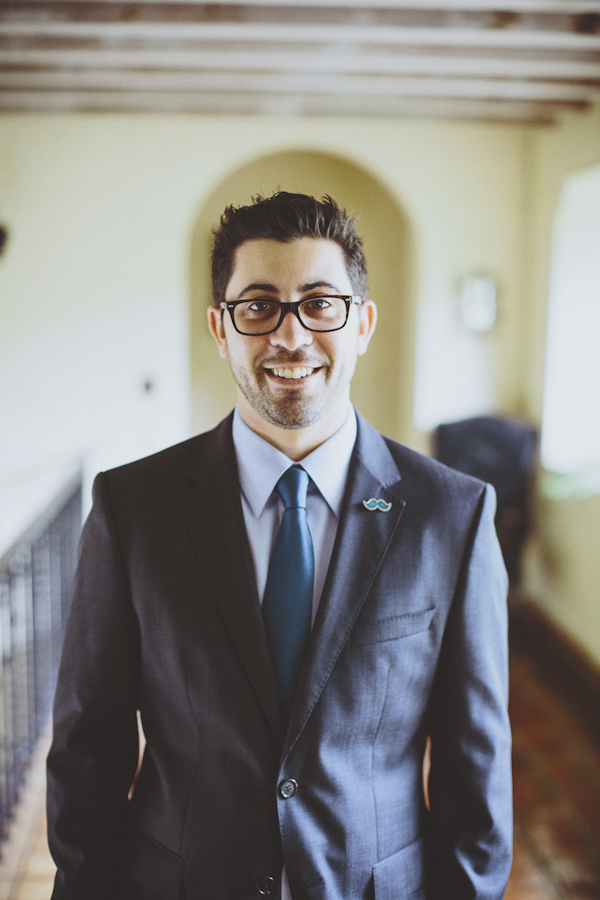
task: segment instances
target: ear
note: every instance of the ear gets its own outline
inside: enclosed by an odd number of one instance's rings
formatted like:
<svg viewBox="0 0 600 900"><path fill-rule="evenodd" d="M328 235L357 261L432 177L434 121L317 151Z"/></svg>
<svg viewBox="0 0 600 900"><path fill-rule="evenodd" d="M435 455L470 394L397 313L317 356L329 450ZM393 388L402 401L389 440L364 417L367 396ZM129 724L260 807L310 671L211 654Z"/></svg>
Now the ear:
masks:
<svg viewBox="0 0 600 900"><path fill-rule="evenodd" d="M224 311L219 307L215 305L211 305L208 309L207 313L209 330L217 345L220 357L224 359L228 359L227 343L224 326Z"/></svg>
<svg viewBox="0 0 600 900"><path fill-rule="evenodd" d="M367 349L371 338L376 326L377 318L377 309L375 303L369 299L360 304L359 311L358 355L363 355Z"/></svg>

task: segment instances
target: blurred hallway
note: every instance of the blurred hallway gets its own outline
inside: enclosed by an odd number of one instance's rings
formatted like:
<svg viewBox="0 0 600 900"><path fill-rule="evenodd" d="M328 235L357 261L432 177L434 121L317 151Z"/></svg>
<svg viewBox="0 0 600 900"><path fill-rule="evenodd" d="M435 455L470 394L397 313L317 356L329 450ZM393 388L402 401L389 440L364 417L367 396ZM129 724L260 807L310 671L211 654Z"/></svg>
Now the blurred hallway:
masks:
<svg viewBox="0 0 600 900"><path fill-rule="evenodd" d="M511 651L511 690L510 709L513 732L513 762L515 841L514 864L505 900L589 900L600 897L600 748L592 732L565 693L558 694L535 657L513 640Z"/></svg>
<svg viewBox="0 0 600 900"><path fill-rule="evenodd" d="M514 742L515 848L513 869L505 900L591 900L600 898L600 747L567 697L556 694L535 657L520 646L520 642L514 642L511 654L511 715ZM34 762L24 800L15 818L10 841L3 846L0 867L0 900L50 900L54 868L46 847L43 805L43 770L46 747L44 743Z"/></svg>
<svg viewBox="0 0 600 900"><path fill-rule="evenodd" d="M0 5L0 339L0 562L0 646L4 645L0 686L0 814L6 809L47 716L70 594L66 572L74 561L76 537L67 555L47 514L72 478L80 479L83 516L89 511L95 473L153 453L215 426L235 403L235 384L206 327L206 306L212 296L209 234L226 206L280 189L334 197L357 217L369 265L369 292L378 305L381 323L353 381L352 402L380 432L426 454L437 427L487 415L521 418L537 431L541 450L531 488L531 524L522 571L522 593L590 666L590 692L566 689L559 654L540 655L535 630L512 647L512 709L514 733L515 859L507 900L600 899L600 427L595 398L600 378L600 0L441 0L232 0L228 3L15 0ZM0 842L0 900L49 899L54 870L44 838L44 747L39 747L6 843Z"/></svg>

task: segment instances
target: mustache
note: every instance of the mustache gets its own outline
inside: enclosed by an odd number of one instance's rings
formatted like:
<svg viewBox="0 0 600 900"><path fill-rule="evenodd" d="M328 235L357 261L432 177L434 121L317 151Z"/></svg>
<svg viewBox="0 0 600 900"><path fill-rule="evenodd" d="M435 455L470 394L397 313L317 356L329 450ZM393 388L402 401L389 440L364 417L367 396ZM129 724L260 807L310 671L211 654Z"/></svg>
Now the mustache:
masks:
<svg viewBox="0 0 600 900"><path fill-rule="evenodd" d="M280 354L276 356L265 356L256 362L260 367L269 368L283 367L287 368L302 367L319 368L329 363L329 359L323 360L318 360L307 357L301 351L290 353L284 356Z"/></svg>

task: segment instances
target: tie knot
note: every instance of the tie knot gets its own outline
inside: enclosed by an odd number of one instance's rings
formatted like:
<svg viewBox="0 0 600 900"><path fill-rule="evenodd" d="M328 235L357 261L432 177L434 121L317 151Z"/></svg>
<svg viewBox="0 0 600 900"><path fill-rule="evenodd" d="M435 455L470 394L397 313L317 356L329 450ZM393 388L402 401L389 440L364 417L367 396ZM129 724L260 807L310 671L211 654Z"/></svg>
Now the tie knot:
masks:
<svg viewBox="0 0 600 900"><path fill-rule="evenodd" d="M277 487L286 509L291 508L305 508L309 478L308 473L302 468L298 466L292 466L283 474L278 483Z"/></svg>

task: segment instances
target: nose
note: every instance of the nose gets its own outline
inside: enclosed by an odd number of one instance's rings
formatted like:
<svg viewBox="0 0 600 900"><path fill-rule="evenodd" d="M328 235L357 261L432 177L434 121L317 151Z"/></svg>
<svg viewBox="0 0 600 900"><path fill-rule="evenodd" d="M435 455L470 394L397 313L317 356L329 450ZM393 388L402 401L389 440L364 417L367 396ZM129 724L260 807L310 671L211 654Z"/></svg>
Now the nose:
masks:
<svg viewBox="0 0 600 900"><path fill-rule="evenodd" d="M297 316L292 312L288 311L285 315L278 329L270 334L270 341L273 346L279 346L291 351L295 350L302 346L310 345L313 341L313 333L304 327Z"/></svg>

